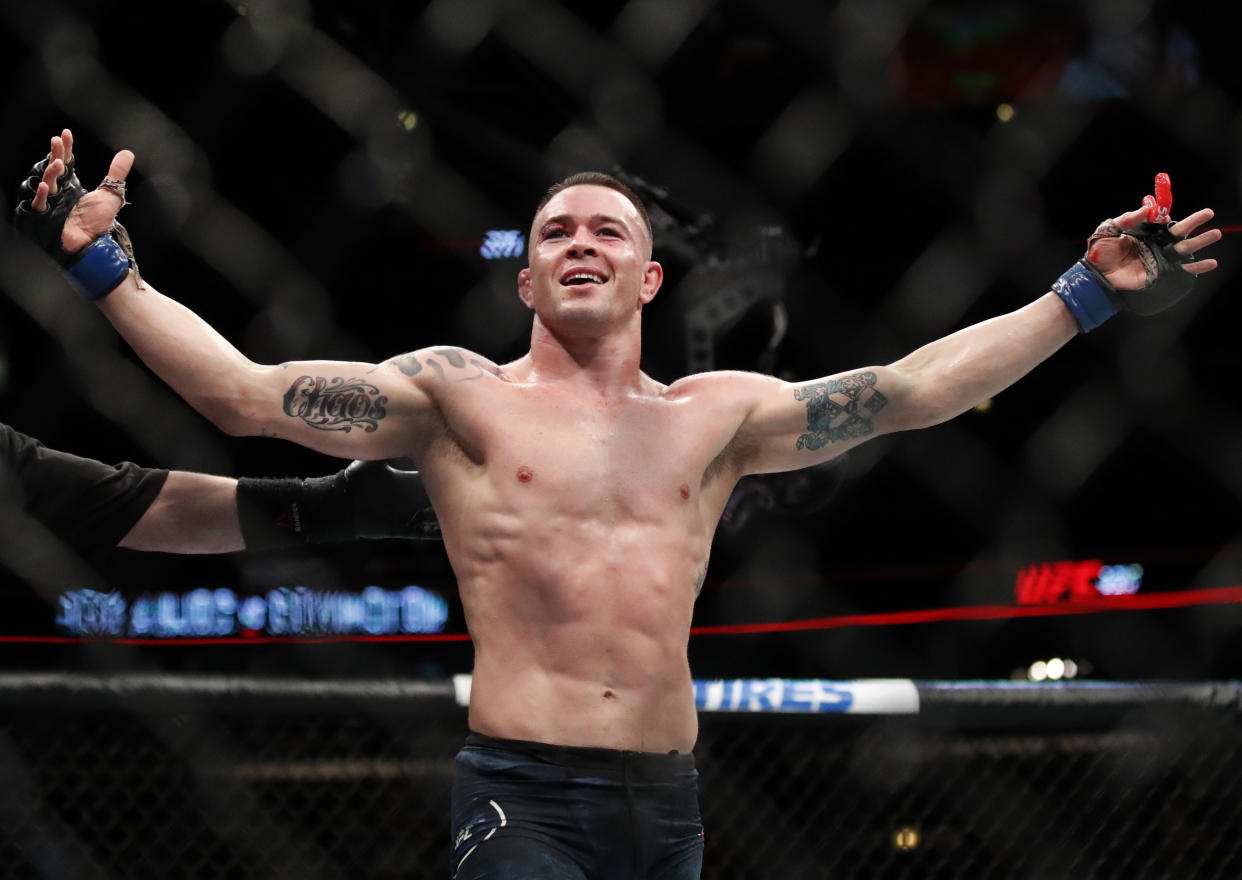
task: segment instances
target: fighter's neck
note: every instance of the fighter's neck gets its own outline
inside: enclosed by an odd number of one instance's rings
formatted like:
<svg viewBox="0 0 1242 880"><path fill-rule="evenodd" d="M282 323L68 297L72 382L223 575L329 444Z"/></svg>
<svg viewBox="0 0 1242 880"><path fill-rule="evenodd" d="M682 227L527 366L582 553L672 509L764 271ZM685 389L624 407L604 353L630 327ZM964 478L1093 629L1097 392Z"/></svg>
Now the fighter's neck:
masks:
<svg viewBox="0 0 1242 880"><path fill-rule="evenodd" d="M536 321L532 334L530 351L524 359L528 380L568 383L592 389L604 394L629 393L645 389L651 382L640 370L641 350L641 335L637 332L618 332L594 336L557 334Z"/></svg>

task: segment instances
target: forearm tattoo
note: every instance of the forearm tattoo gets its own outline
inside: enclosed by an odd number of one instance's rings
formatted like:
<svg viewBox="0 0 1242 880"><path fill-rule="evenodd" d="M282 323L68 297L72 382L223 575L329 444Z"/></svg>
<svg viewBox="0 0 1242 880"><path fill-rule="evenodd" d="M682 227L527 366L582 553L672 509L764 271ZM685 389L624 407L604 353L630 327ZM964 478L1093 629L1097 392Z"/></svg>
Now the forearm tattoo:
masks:
<svg viewBox="0 0 1242 880"><path fill-rule="evenodd" d="M828 444L867 436L874 432L873 417L888 403L887 399L876 387L877 376L872 371L865 371L829 381L810 384L794 390L795 400L806 401L807 411L807 432L797 438L796 449L818 450Z"/></svg>
<svg viewBox="0 0 1242 880"><path fill-rule="evenodd" d="M318 430L347 432L359 427L366 432L377 431L379 421L385 417L388 398L376 387L359 378L334 377L330 378L301 375L292 383L283 398L283 409L287 416L300 419L309 426Z"/></svg>

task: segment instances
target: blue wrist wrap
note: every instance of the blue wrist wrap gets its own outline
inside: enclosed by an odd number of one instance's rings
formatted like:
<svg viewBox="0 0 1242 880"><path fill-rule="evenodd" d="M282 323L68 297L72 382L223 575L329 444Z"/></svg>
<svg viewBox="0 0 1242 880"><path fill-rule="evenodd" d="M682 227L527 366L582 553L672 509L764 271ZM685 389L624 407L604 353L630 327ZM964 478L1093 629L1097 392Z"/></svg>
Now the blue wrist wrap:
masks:
<svg viewBox="0 0 1242 880"><path fill-rule="evenodd" d="M1052 289L1063 301L1075 318L1082 332L1086 333L1100 325L1119 311L1113 296L1104 286L1108 281L1101 282L1081 261L1075 264L1054 282Z"/></svg>
<svg viewBox="0 0 1242 880"><path fill-rule="evenodd" d="M96 239L82 251L80 257L67 267L67 272L76 283L82 296L90 302L97 301L113 291L125 278L130 268L130 262L124 249L110 235L106 234Z"/></svg>

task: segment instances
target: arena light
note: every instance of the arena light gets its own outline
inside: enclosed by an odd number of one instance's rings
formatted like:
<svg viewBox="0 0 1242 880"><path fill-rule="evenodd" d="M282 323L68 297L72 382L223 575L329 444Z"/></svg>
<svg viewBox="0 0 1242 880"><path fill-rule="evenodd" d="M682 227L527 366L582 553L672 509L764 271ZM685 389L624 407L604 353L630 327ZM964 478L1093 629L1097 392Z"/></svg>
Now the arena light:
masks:
<svg viewBox="0 0 1242 880"><path fill-rule="evenodd" d="M904 826L899 828L894 832L893 839L893 843L896 849L903 851L911 851L915 849L919 846L921 838L918 829L911 826Z"/></svg>
<svg viewBox="0 0 1242 880"><path fill-rule="evenodd" d="M419 118L415 111L407 110L398 111L397 118L398 122L406 132L411 132L418 126Z"/></svg>
<svg viewBox="0 0 1242 880"><path fill-rule="evenodd" d="M1079 664L1072 659L1055 657L1048 660L1037 660L1030 665L1027 670L1027 679L1035 682L1068 680L1076 678L1080 670Z"/></svg>

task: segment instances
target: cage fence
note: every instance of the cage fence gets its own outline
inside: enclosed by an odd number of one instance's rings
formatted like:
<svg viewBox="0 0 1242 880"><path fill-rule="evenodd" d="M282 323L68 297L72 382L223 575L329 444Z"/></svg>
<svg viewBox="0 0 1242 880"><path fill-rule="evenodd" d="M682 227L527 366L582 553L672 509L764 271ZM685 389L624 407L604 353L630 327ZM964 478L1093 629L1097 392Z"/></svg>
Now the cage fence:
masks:
<svg viewBox="0 0 1242 880"><path fill-rule="evenodd" d="M1242 801L1236 769L1242 761L1242 687L1235 683L1188 685L952 683L918 682L917 711L846 713L742 701L730 711L703 709L697 750L706 841L705 878L1230 878L1242 871ZM448 796L454 757L467 726L450 683L145 676L7 675L0 688L0 876L8 878L247 878L448 877ZM867 683L827 683L836 694Z"/></svg>
<svg viewBox="0 0 1242 880"><path fill-rule="evenodd" d="M894 354L1043 292L1103 213L1142 195L1153 171L1172 170L1180 207L1210 202L1237 223L1241 117L1229 10L1163 2L1049 4L662 2L449 2L358 4L206 1L176 5L178 40L152 40L138 53L129 39L169 12L149 3L54 2L0 6L0 58L10 76L0 190L6 200L51 133L70 120L82 143L83 175L101 176L111 149L136 149L135 204L125 210L145 270L257 359L383 358L427 342L456 341L497 358L529 328L512 288L520 257L513 233L546 183L581 167L622 168L651 182L658 254L669 266L665 333L646 349L661 379L722 365L809 376ZM705 878L1242 877L1236 685L986 687L921 684L918 715L703 714L698 753L707 840ZM448 782L466 722L448 687L412 683L113 678L7 676L0 705L0 877L447 877ZM842 491L851 516L789 527L775 551L823 570L843 564L821 545L889 558L869 524L896 515L877 500L900 496L911 534L966 560L1063 558L1071 547L1150 541L1151 557L1207 548L1168 580L1179 588L1238 582L1236 510L1242 493L1232 261L1161 320L1115 324L1014 390L1008 419L969 415L887 456L868 451L855 464L876 489ZM316 459L222 438L140 368L40 255L6 237L0 244L0 417L77 452L236 475L327 468ZM1164 672L1195 644L1213 645L1235 675L1240 630L1233 615L1210 613L1165 636ZM734 571L714 569L700 604L730 620L791 609L776 592L744 601L715 588ZM256 170L255 142L281 130L279 185ZM962 576L945 601L994 600L995 584ZM1175 485L1152 490L1151 462L1178 462ZM798 501L776 499L753 518L798 512ZM0 537L0 558L31 555L10 533Z"/></svg>

